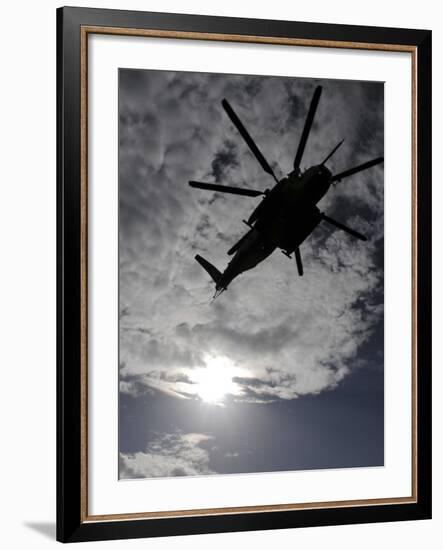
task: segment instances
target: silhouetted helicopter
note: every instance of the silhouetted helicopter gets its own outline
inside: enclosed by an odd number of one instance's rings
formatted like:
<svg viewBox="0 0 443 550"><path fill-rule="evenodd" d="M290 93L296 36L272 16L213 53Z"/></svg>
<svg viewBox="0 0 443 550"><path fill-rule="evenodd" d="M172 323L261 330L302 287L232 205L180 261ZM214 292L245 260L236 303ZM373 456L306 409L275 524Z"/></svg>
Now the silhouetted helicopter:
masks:
<svg viewBox="0 0 443 550"><path fill-rule="evenodd" d="M188 182L191 187L252 197L263 196L261 203L254 210L247 221L243 220L250 230L228 251L228 255L234 255L223 273L201 256L196 254L195 258L208 273L216 284L216 291L214 298L226 289L233 279L243 272L252 269L266 258L277 248L290 258L293 251L299 275L303 276L303 266L299 247L321 221L325 221L355 237L363 241L367 240L365 236L322 213L316 205L329 189L331 185L345 178L383 162L382 156L335 175L324 165L342 144L344 140L337 144L322 162L302 172L300 168L301 161L322 91L322 86L317 86L314 92L294 161L293 170L284 178L278 180L270 166L227 100L223 99L222 106L233 123L266 173L272 176L276 183L272 188L264 191L193 181Z"/></svg>

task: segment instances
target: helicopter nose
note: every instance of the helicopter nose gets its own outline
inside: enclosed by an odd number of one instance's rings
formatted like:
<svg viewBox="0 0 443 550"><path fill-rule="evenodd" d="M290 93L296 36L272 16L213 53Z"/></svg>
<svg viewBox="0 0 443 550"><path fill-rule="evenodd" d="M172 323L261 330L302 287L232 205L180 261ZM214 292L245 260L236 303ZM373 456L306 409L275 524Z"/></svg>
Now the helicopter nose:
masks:
<svg viewBox="0 0 443 550"><path fill-rule="evenodd" d="M323 165L319 165L318 168L318 175L325 179L329 179L331 176L332 175L329 169Z"/></svg>

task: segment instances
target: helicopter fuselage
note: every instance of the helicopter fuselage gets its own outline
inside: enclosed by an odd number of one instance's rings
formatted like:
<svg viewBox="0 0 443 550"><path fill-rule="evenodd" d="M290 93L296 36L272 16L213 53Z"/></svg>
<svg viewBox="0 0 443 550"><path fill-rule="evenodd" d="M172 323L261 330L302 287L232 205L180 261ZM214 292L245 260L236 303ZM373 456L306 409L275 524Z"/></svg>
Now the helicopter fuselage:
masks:
<svg viewBox="0 0 443 550"><path fill-rule="evenodd" d="M216 296L225 290L234 278L243 272L251 269L264 260L278 248L289 257L294 253L298 274L303 276L303 263L299 247L304 240L308 238L322 220L358 239L364 241L368 240L364 235L323 213L318 209L317 204L328 191L332 184L383 162L383 157L379 157L334 175L328 169L325 165L343 143L343 139L335 146L320 164L311 167L302 174L300 166L322 90L322 86L317 86L313 94L293 163L293 170L286 177L279 180L274 171L227 100L222 100L223 108L265 173L273 177L276 183L272 189L264 191L243 187L190 180L189 185L194 188L251 197L264 196L245 223L251 228L241 239L230 248L227 255L234 255L225 270L221 272L207 260L198 254L194 258L205 270L216 284Z"/></svg>
<svg viewBox="0 0 443 550"><path fill-rule="evenodd" d="M216 291L225 290L235 277L244 272L253 268L273 253L275 249L280 248L288 257L308 237L321 221L321 214L316 205L329 189L331 173L324 165L312 166L302 174L292 172L288 177L281 180L265 195L262 201L254 211L247 222L251 229L247 235L243 238L232 259L216 284Z"/></svg>

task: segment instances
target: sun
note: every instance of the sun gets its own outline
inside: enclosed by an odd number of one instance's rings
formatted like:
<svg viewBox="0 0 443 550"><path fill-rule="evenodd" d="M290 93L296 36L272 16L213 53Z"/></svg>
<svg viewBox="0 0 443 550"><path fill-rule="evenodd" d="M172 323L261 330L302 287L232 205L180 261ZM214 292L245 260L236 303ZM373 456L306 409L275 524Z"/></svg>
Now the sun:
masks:
<svg viewBox="0 0 443 550"><path fill-rule="evenodd" d="M192 380L195 385L195 393L206 403L221 405L228 394L237 395L240 393L240 389L234 380L235 376L239 376L242 370L235 366L233 362L226 357L218 355L211 355L209 354L205 356L206 367L195 369L192 374Z"/></svg>

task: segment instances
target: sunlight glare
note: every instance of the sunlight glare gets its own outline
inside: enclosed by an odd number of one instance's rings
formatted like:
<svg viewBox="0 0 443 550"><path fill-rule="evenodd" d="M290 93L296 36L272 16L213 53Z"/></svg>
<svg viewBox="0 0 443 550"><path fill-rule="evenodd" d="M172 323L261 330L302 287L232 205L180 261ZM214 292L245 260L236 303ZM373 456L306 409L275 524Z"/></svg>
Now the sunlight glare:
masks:
<svg viewBox="0 0 443 550"><path fill-rule="evenodd" d="M204 402L212 404L222 404L223 400L229 394L238 396L241 392L239 386L232 380L236 376L240 376L242 371L234 365L234 363L226 357L209 354L205 357L206 367L196 369L193 373L192 379L195 384L196 393Z"/></svg>

